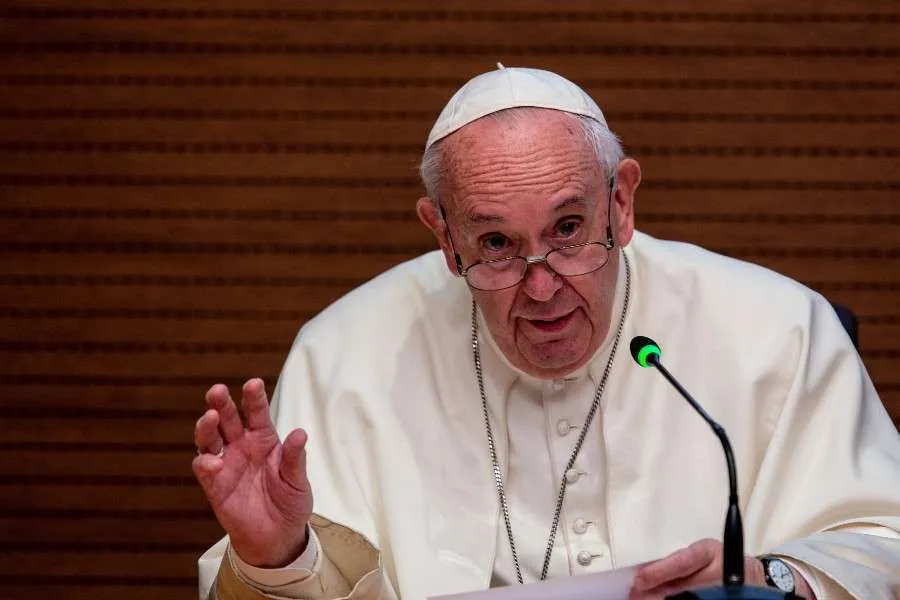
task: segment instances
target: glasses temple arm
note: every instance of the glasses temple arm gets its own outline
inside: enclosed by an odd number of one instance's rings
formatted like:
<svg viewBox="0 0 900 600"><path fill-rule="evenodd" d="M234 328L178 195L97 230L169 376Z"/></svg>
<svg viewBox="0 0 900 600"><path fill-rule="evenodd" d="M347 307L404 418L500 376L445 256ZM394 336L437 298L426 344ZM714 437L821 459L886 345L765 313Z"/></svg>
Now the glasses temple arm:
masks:
<svg viewBox="0 0 900 600"><path fill-rule="evenodd" d="M612 247L615 243L613 237L613 233L611 225L611 217L612 219L611 208L612 202L615 191L617 178L617 174L614 174L610 179L608 199L608 210L607 239L608 246Z"/></svg>
<svg viewBox="0 0 900 600"><path fill-rule="evenodd" d="M463 267L460 255L455 249L455 245L453 241L449 226L447 222L446 213L443 204L438 204L440 212L444 224L448 239L454 258L458 275L463 277Z"/></svg>

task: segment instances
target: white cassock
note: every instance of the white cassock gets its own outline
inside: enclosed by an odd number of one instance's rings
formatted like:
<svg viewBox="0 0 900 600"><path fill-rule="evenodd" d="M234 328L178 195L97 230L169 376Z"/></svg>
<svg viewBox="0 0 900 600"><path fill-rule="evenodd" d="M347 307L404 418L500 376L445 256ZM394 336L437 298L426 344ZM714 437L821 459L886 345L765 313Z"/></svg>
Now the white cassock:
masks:
<svg viewBox="0 0 900 600"><path fill-rule="evenodd" d="M727 430L735 451L747 554L772 554L785 558L808 578L819 598L894 599L900 592L900 436L883 407L859 357L828 302L815 292L768 270L679 243L663 242L638 232L624 252L631 266L631 294L622 334L598 412L571 474L548 575L555 577L606 570L656 559L703 538L721 539L727 496L727 474L719 440L657 372L638 367L629 356L628 341L637 334L652 337L663 347L663 362ZM281 437L298 426L308 430L308 467L315 498L318 556L314 574L290 569L262 582L269 597L423 598L514 582L511 555L493 478L471 348L471 294L464 281L449 274L441 253L433 252L396 267L347 295L305 325L292 346L271 407ZM587 366L562 379L543 381L524 374L506 362L482 321L479 328L487 403L504 473L515 539L526 582L538 578L563 471L612 351L612 333ZM231 571L241 572L223 539L200 559L201 598L205 598L225 554ZM620 283L612 319L614 330L624 303L624 268L620 268ZM239 583L227 597L263 597L243 594Z"/></svg>

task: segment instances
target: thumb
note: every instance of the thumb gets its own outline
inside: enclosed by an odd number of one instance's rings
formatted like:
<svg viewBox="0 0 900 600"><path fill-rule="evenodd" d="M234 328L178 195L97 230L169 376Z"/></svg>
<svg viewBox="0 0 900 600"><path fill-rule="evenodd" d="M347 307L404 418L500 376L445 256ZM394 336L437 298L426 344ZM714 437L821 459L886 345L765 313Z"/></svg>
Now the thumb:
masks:
<svg viewBox="0 0 900 600"><path fill-rule="evenodd" d="M282 445L282 458L279 468L279 475L289 486L300 492L309 493L309 488L306 470L306 452L305 448L308 437L304 429L298 428L289 433Z"/></svg>

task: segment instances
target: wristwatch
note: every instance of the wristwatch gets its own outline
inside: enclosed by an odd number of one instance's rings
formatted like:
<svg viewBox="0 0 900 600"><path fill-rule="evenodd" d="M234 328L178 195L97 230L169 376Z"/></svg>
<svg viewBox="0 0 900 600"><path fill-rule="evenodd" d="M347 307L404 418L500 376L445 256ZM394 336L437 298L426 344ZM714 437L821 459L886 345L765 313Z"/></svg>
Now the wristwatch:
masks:
<svg viewBox="0 0 900 600"><path fill-rule="evenodd" d="M795 583L793 573L789 566L783 561L777 558L765 558L761 558L766 583L770 586L787 593L793 593L795 590Z"/></svg>

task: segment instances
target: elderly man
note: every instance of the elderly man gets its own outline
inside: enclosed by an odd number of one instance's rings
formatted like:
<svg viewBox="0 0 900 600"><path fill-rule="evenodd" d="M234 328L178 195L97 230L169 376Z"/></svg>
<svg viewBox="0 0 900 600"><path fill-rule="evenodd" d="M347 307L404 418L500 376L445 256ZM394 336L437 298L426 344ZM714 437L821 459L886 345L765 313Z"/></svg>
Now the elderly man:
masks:
<svg viewBox="0 0 900 600"><path fill-rule="evenodd" d="M242 388L243 422L225 386L212 386L206 397L209 408L196 424L194 471L228 536L200 559L202 598L402 598L406 600L638 565L632 595L652 598L720 580L722 555L720 538L728 480L717 438L660 377L633 364L626 345L634 334L653 336L667 352L666 363L730 434L736 456L745 526L747 581L816 598L894 599L900 584L900 439L832 308L820 295L775 273L684 244L660 241L634 231L633 206L641 175L639 164L625 156L596 104L576 85L546 70L501 68L470 80L450 99L429 135L421 170L428 196L418 201L417 212L442 249L394 268L352 292L305 325L290 352L270 408L261 381L252 379Z"/></svg>

